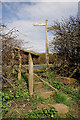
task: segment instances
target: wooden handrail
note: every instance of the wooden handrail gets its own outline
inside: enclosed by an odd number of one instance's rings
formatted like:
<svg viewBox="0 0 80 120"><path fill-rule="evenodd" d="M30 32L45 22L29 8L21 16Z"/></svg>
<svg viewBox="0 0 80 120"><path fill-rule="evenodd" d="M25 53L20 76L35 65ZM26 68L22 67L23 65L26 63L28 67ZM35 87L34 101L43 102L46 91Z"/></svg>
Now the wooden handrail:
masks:
<svg viewBox="0 0 80 120"><path fill-rule="evenodd" d="M40 81L46 84L50 87L57 92L59 92L59 91L47 82L45 81L40 77L34 73L34 76L38 78L39 80L40 78Z"/></svg>
<svg viewBox="0 0 80 120"><path fill-rule="evenodd" d="M16 47L14 46L13 48L24 52L27 53L31 53L32 55L39 56L39 54L32 51L27 50L19 48L20 47Z"/></svg>

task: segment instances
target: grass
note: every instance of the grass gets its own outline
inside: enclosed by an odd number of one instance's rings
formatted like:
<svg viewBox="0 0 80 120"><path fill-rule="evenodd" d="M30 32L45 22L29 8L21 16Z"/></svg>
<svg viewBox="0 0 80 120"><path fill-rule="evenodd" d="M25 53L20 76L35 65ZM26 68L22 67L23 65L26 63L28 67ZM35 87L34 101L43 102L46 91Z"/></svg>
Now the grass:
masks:
<svg viewBox="0 0 80 120"><path fill-rule="evenodd" d="M63 93L68 95L70 97L75 101L77 102L80 98L79 90L78 87L74 86L76 87L71 87L62 83L62 82L55 80L55 73L54 72L50 72L47 74L48 78L49 79L45 79L46 81L50 83L53 87L57 88L58 90L63 92Z"/></svg>
<svg viewBox="0 0 80 120"><path fill-rule="evenodd" d="M53 98L56 102L57 103L62 103L68 106L70 106L72 102L72 100L66 95L62 92L56 93L55 91L55 95L54 93Z"/></svg>

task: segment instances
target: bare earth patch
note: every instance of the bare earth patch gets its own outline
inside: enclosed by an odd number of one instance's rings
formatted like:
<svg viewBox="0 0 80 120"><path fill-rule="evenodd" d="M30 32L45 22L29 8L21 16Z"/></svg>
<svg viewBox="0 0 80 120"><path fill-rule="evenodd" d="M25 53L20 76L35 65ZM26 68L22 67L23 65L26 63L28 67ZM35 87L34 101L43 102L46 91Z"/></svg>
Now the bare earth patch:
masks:
<svg viewBox="0 0 80 120"><path fill-rule="evenodd" d="M53 107L57 110L58 114L65 114L69 112L69 107L63 104L52 104L54 105L51 104L49 105Z"/></svg>

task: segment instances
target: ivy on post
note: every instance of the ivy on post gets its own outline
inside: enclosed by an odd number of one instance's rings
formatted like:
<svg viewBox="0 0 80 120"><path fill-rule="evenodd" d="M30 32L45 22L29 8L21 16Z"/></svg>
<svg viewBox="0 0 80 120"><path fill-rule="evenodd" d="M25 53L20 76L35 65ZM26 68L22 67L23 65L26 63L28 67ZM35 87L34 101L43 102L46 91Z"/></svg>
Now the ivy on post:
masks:
<svg viewBox="0 0 80 120"><path fill-rule="evenodd" d="M29 53L29 91L30 95L33 95L33 61L31 53Z"/></svg>
<svg viewBox="0 0 80 120"><path fill-rule="evenodd" d="M18 74L18 80L21 80L21 59L20 50L18 50L19 61Z"/></svg>

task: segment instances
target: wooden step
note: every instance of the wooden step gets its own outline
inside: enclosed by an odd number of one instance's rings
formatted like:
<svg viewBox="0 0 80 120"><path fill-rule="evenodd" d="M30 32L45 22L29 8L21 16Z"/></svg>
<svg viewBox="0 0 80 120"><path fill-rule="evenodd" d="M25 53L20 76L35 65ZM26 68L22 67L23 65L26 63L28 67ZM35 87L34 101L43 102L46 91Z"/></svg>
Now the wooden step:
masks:
<svg viewBox="0 0 80 120"><path fill-rule="evenodd" d="M57 103L55 104L51 105L53 104L49 104L49 106L54 107L57 111L59 115L61 114L65 114L69 112L69 107L63 104L59 104Z"/></svg>
<svg viewBox="0 0 80 120"><path fill-rule="evenodd" d="M54 95L55 93L55 91L52 91L48 89L42 88L38 88L40 89L36 88L34 92L37 96L38 97L42 97L46 99L50 97L50 95Z"/></svg>
<svg viewBox="0 0 80 120"><path fill-rule="evenodd" d="M55 93L55 91L46 91L48 92L43 92L38 95L38 96L42 97L46 99L50 97L50 95L54 95Z"/></svg>
<svg viewBox="0 0 80 120"><path fill-rule="evenodd" d="M67 77L60 76L56 76L55 79L55 80L63 82L65 84L72 85L76 84L76 79Z"/></svg>
<svg viewBox="0 0 80 120"><path fill-rule="evenodd" d="M40 88L45 84L42 82L35 82L34 84L36 88Z"/></svg>

